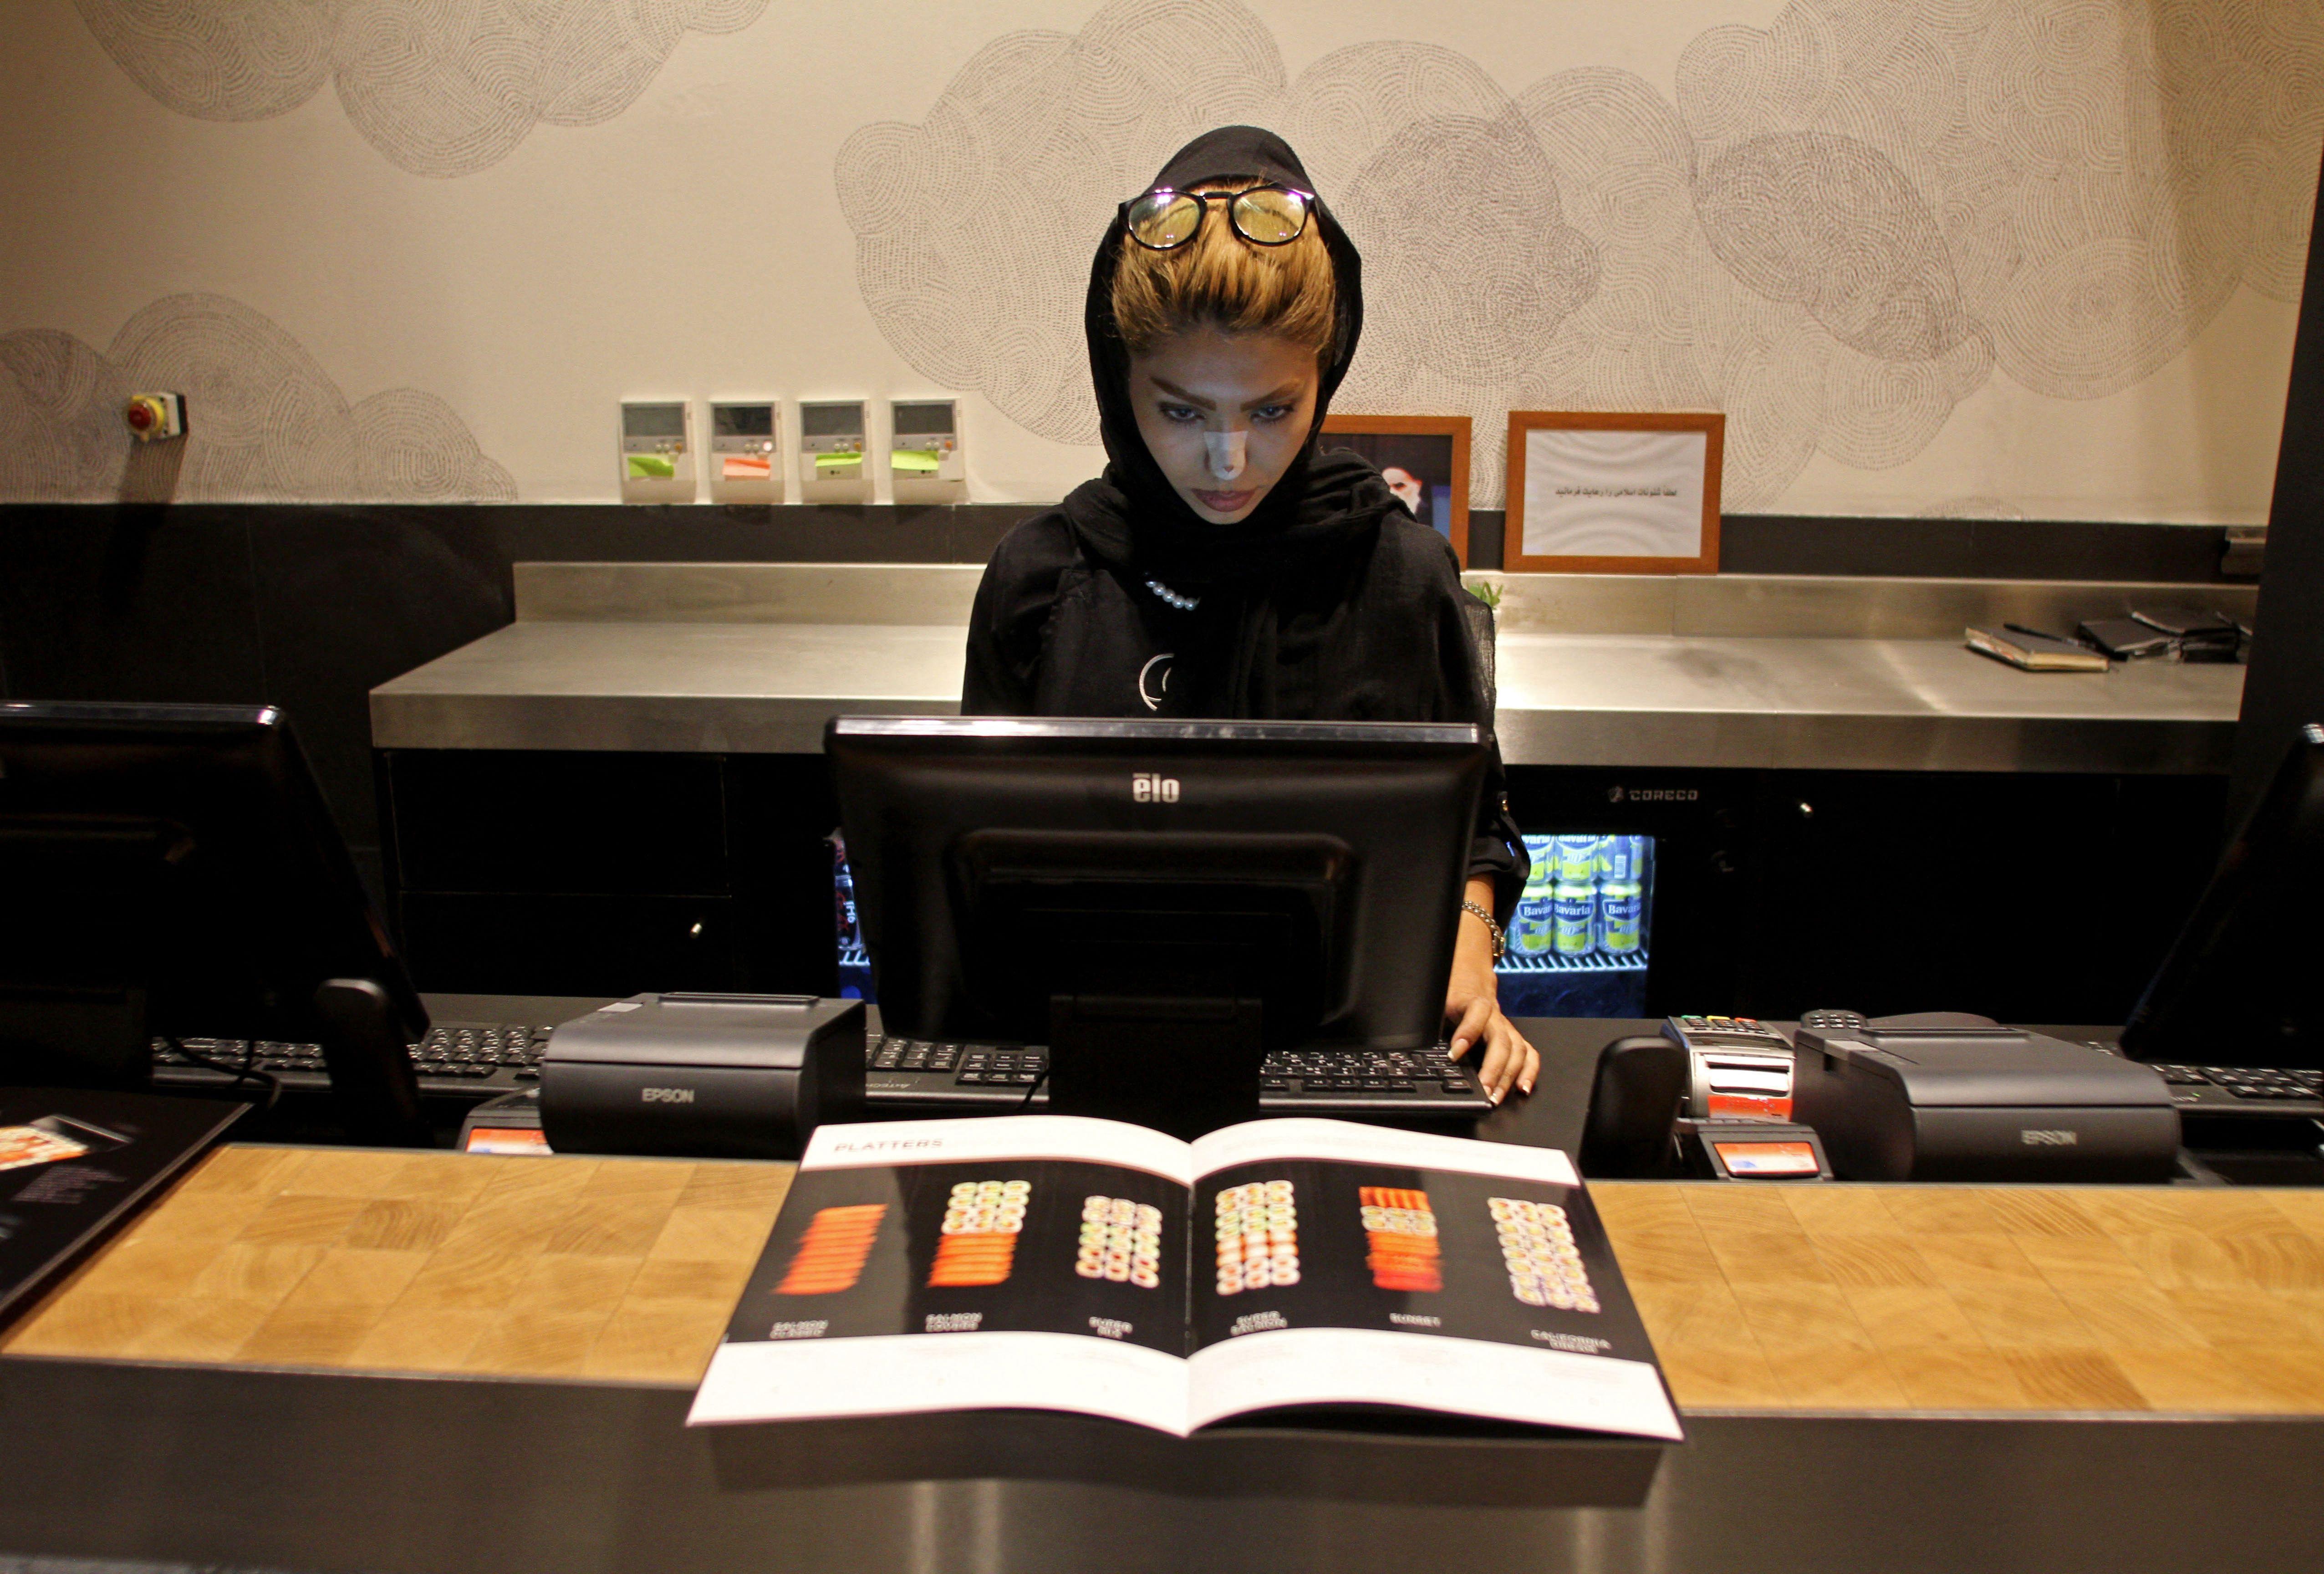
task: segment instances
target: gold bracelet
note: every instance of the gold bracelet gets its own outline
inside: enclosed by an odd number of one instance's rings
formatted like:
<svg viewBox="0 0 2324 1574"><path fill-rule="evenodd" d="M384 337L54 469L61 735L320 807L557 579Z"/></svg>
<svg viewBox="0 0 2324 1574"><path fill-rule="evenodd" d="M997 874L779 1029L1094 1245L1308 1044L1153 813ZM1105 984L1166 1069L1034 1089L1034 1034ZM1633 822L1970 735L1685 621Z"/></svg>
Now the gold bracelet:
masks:
<svg viewBox="0 0 2324 1574"><path fill-rule="evenodd" d="M1504 958L1507 947L1505 931L1491 912L1473 902L1464 900L1461 905L1462 911L1479 917L1487 924L1492 942L1492 959L1496 964Z"/></svg>

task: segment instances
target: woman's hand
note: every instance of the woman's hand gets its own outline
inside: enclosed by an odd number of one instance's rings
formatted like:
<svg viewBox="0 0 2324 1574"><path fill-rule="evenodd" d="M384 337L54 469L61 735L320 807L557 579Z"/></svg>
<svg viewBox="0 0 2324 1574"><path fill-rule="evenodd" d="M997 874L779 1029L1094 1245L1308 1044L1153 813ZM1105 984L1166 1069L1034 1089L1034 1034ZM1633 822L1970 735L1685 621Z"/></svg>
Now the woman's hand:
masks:
<svg viewBox="0 0 2324 1574"><path fill-rule="evenodd" d="M1462 1060L1473 1048L1479 1052L1470 1060L1483 1088L1498 1105L1512 1088L1529 1095L1539 1071L1539 1055L1499 1008L1490 930L1473 913L1463 911L1448 989L1444 1017L1452 1025L1449 1051L1453 1060ZM1489 909L1494 897L1491 882L1479 878L1469 883L1468 899Z"/></svg>

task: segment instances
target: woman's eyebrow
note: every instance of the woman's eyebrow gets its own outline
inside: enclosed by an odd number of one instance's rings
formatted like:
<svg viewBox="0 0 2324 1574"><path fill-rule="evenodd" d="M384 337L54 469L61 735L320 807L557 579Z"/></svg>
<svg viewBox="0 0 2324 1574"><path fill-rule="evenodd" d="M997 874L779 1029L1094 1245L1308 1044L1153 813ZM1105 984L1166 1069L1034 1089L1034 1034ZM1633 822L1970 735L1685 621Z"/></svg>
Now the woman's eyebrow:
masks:
<svg viewBox="0 0 2324 1574"><path fill-rule="evenodd" d="M1182 388L1160 377L1149 375L1149 380L1159 389L1188 403L1207 410L1213 410L1217 407L1213 402Z"/></svg>
<svg viewBox="0 0 2324 1574"><path fill-rule="evenodd" d="M1187 403L1207 410L1216 410L1215 403L1183 388L1159 376L1149 374L1149 380L1157 389ZM1301 387L1299 382L1295 381L1245 403L1243 409L1252 410L1296 400Z"/></svg>

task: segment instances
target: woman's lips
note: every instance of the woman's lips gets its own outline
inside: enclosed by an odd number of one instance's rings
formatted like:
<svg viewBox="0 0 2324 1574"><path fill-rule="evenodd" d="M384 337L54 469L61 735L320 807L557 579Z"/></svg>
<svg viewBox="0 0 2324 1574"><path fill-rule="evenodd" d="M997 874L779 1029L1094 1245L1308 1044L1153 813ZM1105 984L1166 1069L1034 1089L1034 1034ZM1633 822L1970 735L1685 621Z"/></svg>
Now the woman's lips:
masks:
<svg viewBox="0 0 2324 1574"><path fill-rule="evenodd" d="M1194 497L1206 508L1217 514L1233 514L1247 506L1257 495L1256 489L1235 491L1194 491Z"/></svg>

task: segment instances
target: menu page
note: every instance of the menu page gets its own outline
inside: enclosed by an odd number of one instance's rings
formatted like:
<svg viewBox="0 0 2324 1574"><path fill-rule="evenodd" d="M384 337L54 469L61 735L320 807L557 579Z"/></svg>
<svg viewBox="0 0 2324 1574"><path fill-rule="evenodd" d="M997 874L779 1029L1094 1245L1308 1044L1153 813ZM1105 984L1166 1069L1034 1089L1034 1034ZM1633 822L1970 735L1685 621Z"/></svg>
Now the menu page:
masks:
<svg viewBox="0 0 2324 1574"><path fill-rule="evenodd" d="M1188 1147L1142 1127L1071 1117L1031 1116L826 1126L815 1135L759 1264L696 1399L688 1423L1031 1406L1102 1414L1183 1434L1186 1430Z"/></svg>
<svg viewBox="0 0 2324 1574"><path fill-rule="evenodd" d="M1137 1125L1054 1116L826 1126L816 1134L688 1416L690 1424L983 1409L1043 1408L1109 1416L1179 1434L1230 1419L1321 1408L1426 1411L1658 1438L1681 1437L1677 1418L1598 1218L1563 1153L1316 1120L1265 1120L1213 1133L1190 1145Z"/></svg>
<svg viewBox="0 0 2324 1574"><path fill-rule="evenodd" d="M1323 1121L1271 1120L1216 1132L1195 1142L1190 1423L1194 1426L1262 1411L1346 1405L1403 1407L1676 1440L1683 1434L1644 1328L1623 1286L1609 1242L1572 1165L1563 1153Z"/></svg>

